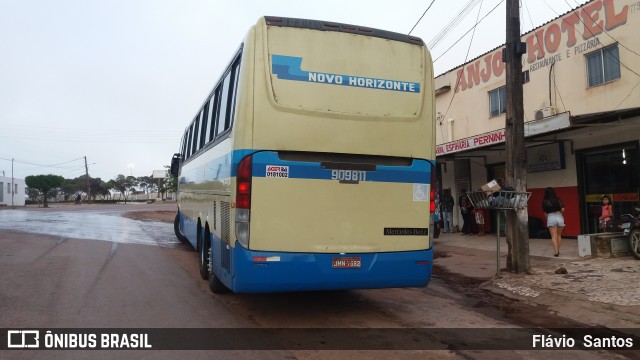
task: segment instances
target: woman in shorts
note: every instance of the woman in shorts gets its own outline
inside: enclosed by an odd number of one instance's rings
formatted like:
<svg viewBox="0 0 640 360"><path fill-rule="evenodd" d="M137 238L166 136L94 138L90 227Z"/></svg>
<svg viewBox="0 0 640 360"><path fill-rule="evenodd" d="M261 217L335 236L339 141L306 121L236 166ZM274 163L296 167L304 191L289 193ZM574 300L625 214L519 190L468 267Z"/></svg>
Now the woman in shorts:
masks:
<svg viewBox="0 0 640 360"><path fill-rule="evenodd" d="M563 203L557 196L553 188L549 187L545 190L545 194L542 203L542 209L545 214L547 222L547 226L549 229L551 235L553 248L555 257L559 256L560 245L562 232L565 226L564 217L563 218L564 208Z"/></svg>

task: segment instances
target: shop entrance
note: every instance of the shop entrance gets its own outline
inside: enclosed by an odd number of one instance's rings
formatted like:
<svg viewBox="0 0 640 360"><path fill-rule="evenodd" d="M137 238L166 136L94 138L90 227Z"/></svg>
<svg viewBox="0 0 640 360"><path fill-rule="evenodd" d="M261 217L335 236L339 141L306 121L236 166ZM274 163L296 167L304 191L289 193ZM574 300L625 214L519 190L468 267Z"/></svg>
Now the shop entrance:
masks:
<svg viewBox="0 0 640 360"><path fill-rule="evenodd" d="M622 214L632 212L634 206L638 205L640 189L640 184L638 176L640 168L639 162L640 156L637 142L632 142L576 151L576 155L579 185L582 233L593 233L600 232L598 219L601 214L601 200L603 195L609 195L612 200L614 214L616 218Z"/></svg>

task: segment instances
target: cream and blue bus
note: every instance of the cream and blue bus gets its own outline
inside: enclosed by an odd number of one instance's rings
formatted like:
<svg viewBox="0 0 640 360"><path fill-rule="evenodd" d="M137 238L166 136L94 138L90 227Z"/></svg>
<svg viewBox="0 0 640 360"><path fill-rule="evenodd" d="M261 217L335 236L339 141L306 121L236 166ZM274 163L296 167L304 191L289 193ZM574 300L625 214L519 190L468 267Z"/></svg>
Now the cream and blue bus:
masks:
<svg viewBox="0 0 640 360"><path fill-rule="evenodd" d="M431 56L420 38L371 28L331 22L277 17L263 17L252 27L238 50L184 133L179 151L172 160L172 172L178 179L178 206L175 225L176 236L189 242L199 254L200 274L213 292L271 292L426 286L431 278L433 251L433 226L430 220L434 205L435 150L433 73Z"/></svg>

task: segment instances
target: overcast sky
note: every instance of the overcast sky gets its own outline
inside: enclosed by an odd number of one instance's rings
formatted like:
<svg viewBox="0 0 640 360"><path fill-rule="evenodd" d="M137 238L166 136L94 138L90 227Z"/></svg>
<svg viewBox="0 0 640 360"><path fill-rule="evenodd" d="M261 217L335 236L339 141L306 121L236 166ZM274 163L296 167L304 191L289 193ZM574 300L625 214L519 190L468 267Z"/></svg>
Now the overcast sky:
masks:
<svg viewBox="0 0 640 360"><path fill-rule="evenodd" d="M0 0L0 173L10 177L14 158L13 176L17 178L38 174L54 174L74 178L84 174L84 156L88 162L90 175L107 181L119 174L138 176L148 175L168 164L173 153L177 151L182 134L248 31L260 16L271 15L333 21L366 26L408 34L433 0L416 1L328 0L316 1L288 0ZM431 49L437 75L505 43L505 3L500 0L436 0L411 34L420 37L428 44L464 9L468 14ZM576 1L521 0L521 20L524 33L579 5ZM476 21L486 15L471 39L471 32L460 40ZM439 57L456 42L455 46L444 55Z"/></svg>

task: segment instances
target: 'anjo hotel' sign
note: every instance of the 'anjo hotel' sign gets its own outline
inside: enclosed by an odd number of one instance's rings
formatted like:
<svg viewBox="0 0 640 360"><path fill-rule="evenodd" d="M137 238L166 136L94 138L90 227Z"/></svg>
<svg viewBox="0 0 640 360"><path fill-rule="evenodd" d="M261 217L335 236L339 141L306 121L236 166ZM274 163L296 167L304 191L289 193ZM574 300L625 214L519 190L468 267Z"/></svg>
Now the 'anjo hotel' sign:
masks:
<svg viewBox="0 0 640 360"><path fill-rule="evenodd" d="M526 62L529 66L528 70L533 71L540 69L562 60L563 56L567 58L586 51L600 45L600 40L596 37L605 31L609 31L626 24L629 12L629 5L619 6L622 1L610 0L597 0L589 3L527 36L525 40L527 44L527 51ZM455 92L464 91L496 77L502 76L506 68L502 60L502 48L491 54L488 54L483 58L457 70L456 88ZM561 45L566 52L560 52ZM631 6L636 6L636 2Z"/></svg>

